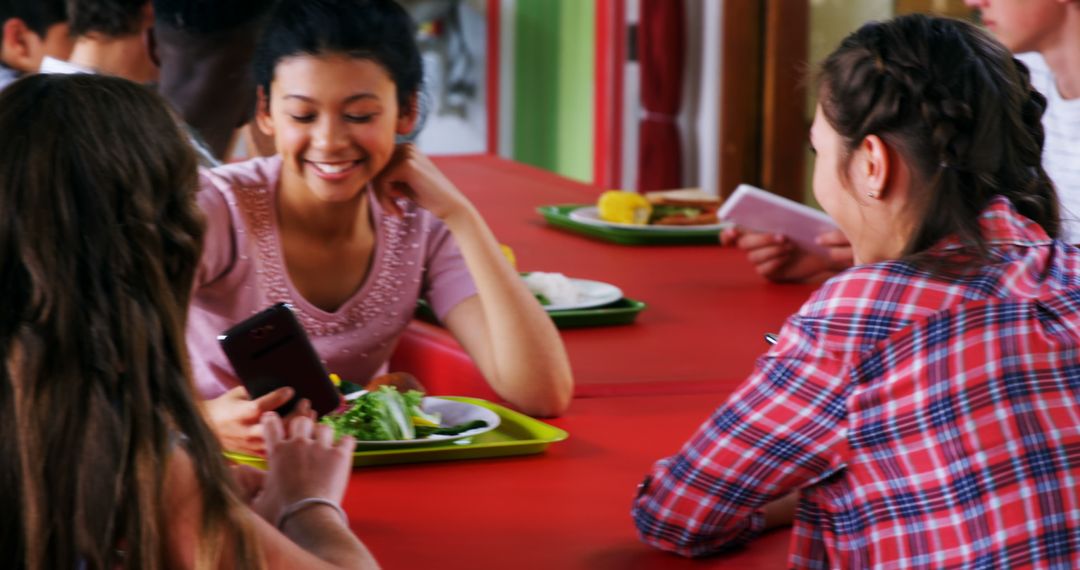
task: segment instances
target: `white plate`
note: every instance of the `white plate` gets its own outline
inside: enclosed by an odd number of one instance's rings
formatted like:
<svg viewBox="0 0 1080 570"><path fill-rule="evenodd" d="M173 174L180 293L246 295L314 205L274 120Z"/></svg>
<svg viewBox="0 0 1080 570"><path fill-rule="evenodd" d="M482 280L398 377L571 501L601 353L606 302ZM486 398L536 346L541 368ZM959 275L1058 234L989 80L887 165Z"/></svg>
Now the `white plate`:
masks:
<svg viewBox="0 0 1080 570"><path fill-rule="evenodd" d="M649 233L659 233L685 231L719 231L731 226L729 222L719 222L711 224L687 225L639 225L619 223L602 220L599 216L597 206L587 206L570 211L568 217L572 220L587 225L625 229Z"/></svg>
<svg viewBox="0 0 1080 570"><path fill-rule="evenodd" d="M486 421L487 426L466 431L456 435L432 435L422 439L377 441L357 440L357 449L370 449L374 448L415 446L469 438L495 429L500 424L500 417L494 412L479 405L434 397L423 397L421 406L424 411L441 415L441 426L448 427L476 420Z"/></svg>
<svg viewBox="0 0 1080 570"><path fill-rule="evenodd" d="M544 309L549 312L582 309L600 306L612 303L622 298L623 294L619 287L599 281L571 278L567 279L579 290L579 300L575 303L543 305Z"/></svg>

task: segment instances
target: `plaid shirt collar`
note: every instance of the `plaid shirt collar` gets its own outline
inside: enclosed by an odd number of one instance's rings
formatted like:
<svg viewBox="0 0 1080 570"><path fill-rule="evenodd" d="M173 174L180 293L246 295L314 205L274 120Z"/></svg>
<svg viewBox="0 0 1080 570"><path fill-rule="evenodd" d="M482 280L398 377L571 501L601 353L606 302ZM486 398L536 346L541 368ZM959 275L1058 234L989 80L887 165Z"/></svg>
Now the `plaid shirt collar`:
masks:
<svg viewBox="0 0 1080 570"><path fill-rule="evenodd" d="M1041 226L1018 213L1012 203L1006 197L998 195L993 198L980 216L979 221L983 236L989 246L1014 246L1029 247L1049 244L1052 240ZM943 251L957 250L963 247L960 241L954 236L948 236L932 249Z"/></svg>

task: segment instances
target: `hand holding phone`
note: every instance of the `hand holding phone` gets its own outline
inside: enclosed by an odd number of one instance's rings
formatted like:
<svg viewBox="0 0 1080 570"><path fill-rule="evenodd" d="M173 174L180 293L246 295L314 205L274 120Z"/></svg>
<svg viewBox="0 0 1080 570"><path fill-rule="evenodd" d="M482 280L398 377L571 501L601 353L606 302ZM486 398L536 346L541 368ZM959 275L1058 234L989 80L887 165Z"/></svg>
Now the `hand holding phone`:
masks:
<svg viewBox="0 0 1080 570"><path fill-rule="evenodd" d="M206 418L220 441L224 449L259 456L266 456L265 433L261 422L264 414L278 409L293 398L295 390L290 387L279 388L255 399L251 398L245 386L239 385L219 396L205 401L204 408ZM286 418L306 413L313 418L315 414L303 399L293 409Z"/></svg>
<svg viewBox="0 0 1080 570"><path fill-rule="evenodd" d="M295 390L295 396L275 411L283 416L288 415L301 398L306 398L319 416L333 411L340 403L340 396L330 379L306 333L287 304L278 303L237 324L220 335L218 339L237 376L244 385L253 400L281 387L288 386Z"/></svg>
<svg viewBox="0 0 1080 570"><path fill-rule="evenodd" d="M824 212L747 184L740 184L732 195L725 200L717 214L721 220L733 222L739 226L757 232L773 234L778 233L787 235L789 239L803 249L826 260L830 259L829 248L817 243L817 236L836 230L835 222Z"/></svg>

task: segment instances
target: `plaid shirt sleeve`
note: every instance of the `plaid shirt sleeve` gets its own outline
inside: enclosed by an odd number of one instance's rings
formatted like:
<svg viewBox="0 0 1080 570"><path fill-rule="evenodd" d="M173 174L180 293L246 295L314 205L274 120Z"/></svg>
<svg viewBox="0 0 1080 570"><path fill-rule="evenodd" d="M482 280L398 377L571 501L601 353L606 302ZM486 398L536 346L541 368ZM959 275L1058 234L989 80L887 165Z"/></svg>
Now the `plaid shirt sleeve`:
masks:
<svg viewBox="0 0 1080 570"><path fill-rule="evenodd" d="M761 507L795 489L815 483L840 469L846 452L846 400L850 392L847 364L820 346L810 326L795 315L780 333L781 342L768 354L757 360L755 371L697 431L677 455L659 461L643 484L633 506L633 515L642 540L651 545L686 556L700 556L715 553L749 541L763 530L764 520Z"/></svg>

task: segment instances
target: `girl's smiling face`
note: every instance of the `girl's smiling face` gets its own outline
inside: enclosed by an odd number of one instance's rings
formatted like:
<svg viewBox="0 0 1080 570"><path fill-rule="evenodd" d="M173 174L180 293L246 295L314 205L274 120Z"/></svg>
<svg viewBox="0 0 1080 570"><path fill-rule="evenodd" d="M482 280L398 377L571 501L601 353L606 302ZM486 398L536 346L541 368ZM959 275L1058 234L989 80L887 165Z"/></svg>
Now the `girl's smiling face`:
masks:
<svg viewBox="0 0 1080 570"><path fill-rule="evenodd" d="M375 61L341 54L293 56L282 60L275 66L269 102L261 91L257 119L261 131L274 138L276 148L283 160L281 188L291 193L305 187L316 201L331 203L346 202L355 199L365 187L389 162L396 148L396 135L408 133L414 127L415 113L399 108L396 84L384 67Z"/></svg>

